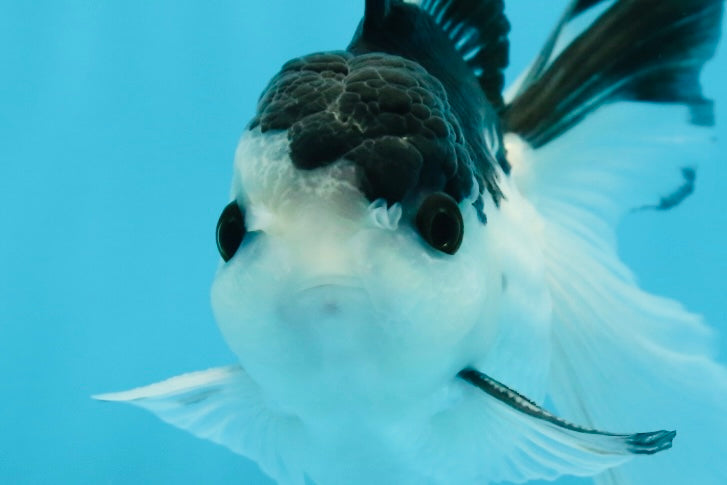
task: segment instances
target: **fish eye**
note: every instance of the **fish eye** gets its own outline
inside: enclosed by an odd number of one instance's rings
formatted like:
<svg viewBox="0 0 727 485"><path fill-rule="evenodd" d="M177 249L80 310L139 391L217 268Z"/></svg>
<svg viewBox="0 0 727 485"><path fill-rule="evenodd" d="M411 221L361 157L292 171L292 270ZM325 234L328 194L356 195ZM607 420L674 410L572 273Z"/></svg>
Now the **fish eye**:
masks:
<svg viewBox="0 0 727 485"><path fill-rule="evenodd" d="M421 205L416 215L416 224L421 236L435 249L451 255L455 254L463 241L464 225L462 215L456 202L451 196L441 191L428 196Z"/></svg>
<svg viewBox="0 0 727 485"><path fill-rule="evenodd" d="M225 262L229 261L235 254L247 232L245 227L244 214L241 210L236 201L232 201L223 210L218 221L216 229L216 241L219 252Z"/></svg>

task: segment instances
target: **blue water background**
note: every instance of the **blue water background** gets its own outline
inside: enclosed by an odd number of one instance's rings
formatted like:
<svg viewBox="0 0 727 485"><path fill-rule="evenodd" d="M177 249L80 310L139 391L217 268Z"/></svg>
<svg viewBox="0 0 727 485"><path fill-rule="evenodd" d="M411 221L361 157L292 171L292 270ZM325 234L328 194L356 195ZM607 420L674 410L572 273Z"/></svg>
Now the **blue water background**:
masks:
<svg viewBox="0 0 727 485"><path fill-rule="evenodd" d="M212 233L219 213L227 202L232 158L238 137L253 114L258 94L285 60L308 52L345 47L360 17L363 1L315 0L300 2L291 0L190 2L186 1L0 0L0 377L0 483L270 483L251 462L169 426L137 408L92 402L90 394L126 389L185 372L234 362L212 320L208 292L218 259ZM726 332L725 305L727 166L722 158L700 168L697 193L678 209L665 214L641 213L627 218L621 229L621 253L648 290L677 298ZM566 0L510 0L508 8L513 27L511 77L527 65L565 5ZM727 137L727 55L724 48L704 73L706 92L717 99L718 138L723 154ZM570 478L559 483L582 483Z"/></svg>

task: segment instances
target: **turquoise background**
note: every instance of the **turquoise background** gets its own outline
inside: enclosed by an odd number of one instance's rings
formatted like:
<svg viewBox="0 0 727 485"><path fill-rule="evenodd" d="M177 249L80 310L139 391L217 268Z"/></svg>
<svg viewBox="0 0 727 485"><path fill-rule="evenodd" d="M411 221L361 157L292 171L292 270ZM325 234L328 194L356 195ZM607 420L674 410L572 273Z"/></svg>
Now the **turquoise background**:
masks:
<svg viewBox="0 0 727 485"><path fill-rule="evenodd" d="M0 483L270 483L251 462L169 426L137 408L92 402L90 394L134 387L185 372L233 362L210 314L209 289L218 259L213 234L218 215L227 202L232 159L237 140L254 111L257 97L269 79L288 58L319 50L345 48L360 17L363 1L317 0L218 1L0 0L0 377ZM648 290L678 298L725 332L726 221L724 185L727 179L724 154L717 161L700 168L697 193L674 211L631 215L621 227L621 253ZM565 6L566 0L509 0L508 11L513 24L511 78L529 62ZM718 100L716 138L723 154L727 132L727 66L724 47L703 76L707 93ZM581 483L570 478L559 483Z"/></svg>

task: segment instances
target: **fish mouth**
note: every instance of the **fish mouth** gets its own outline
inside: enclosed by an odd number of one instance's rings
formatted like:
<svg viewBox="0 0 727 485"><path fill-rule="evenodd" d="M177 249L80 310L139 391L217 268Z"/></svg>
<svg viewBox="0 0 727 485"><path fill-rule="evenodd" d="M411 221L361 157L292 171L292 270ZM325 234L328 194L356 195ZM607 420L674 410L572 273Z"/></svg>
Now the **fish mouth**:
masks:
<svg viewBox="0 0 727 485"><path fill-rule="evenodd" d="M293 293L298 294L320 290L341 288L345 289L360 290L365 290L362 282L359 278L347 275L326 275L318 277L307 278L293 287Z"/></svg>
<svg viewBox="0 0 727 485"><path fill-rule="evenodd" d="M530 421L532 428L545 427L554 428L569 439L564 440L599 453L607 452L611 454L630 455L653 454L671 448L676 432L663 430L652 432L645 432L629 434L621 434L602 431L577 425L556 416L538 405L534 402L484 373L471 368L465 368L457 374L457 377L472 385L511 410L517 413L519 417Z"/></svg>
<svg viewBox="0 0 727 485"><path fill-rule="evenodd" d="M299 323L314 322L319 326L326 321L350 320L356 318L362 318L365 314L364 309L370 307L371 300L370 295L359 278L346 275L324 275L304 279L289 288L279 307L281 317L286 321Z"/></svg>

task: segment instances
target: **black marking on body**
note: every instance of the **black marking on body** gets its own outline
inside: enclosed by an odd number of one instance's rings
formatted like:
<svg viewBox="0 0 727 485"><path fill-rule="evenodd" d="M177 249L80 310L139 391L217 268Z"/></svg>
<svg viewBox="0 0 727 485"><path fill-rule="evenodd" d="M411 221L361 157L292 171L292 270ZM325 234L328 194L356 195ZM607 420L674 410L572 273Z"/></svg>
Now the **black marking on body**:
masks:
<svg viewBox="0 0 727 485"><path fill-rule="evenodd" d="M483 168L491 157L465 138L460 122L451 108L446 91L440 82L417 63L400 57L381 53L357 55L342 51L308 55L286 63L279 74L274 77L259 102L257 115L250 125L251 129L259 126L263 133L273 130L287 130L292 161L299 169L315 169L343 159L353 162L358 169L361 189L370 201L383 198L390 203L398 202L422 192L443 191L460 201L472 193L474 179L493 193L499 193L496 187L483 181L493 174L483 174Z"/></svg>
<svg viewBox="0 0 727 485"><path fill-rule="evenodd" d="M480 389L501 402L517 411L552 424L560 428L580 433L622 438L626 451L633 454L653 454L671 448L673 439L676 435L676 431L668 431L662 430L654 432L630 434L616 434L579 426L555 416L532 401L485 374L476 370L469 368L459 372L457 376Z"/></svg>
<svg viewBox="0 0 727 485"><path fill-rule="evenodd" d="M714 54L720 35L723 0L621 0L610 7L548 66L537 62L520 91L504 113L507 129L520 135L536 149L566 132L599 106L609 102L624 100L684 104L690 108L692 124L710 125L714 124L713 103L703 96L699 78L702 67ZM581 0L573 3L564 20L565 24L578 14L602 2L602 0ZM540 60L550 56L547 50Z"/></svg>

